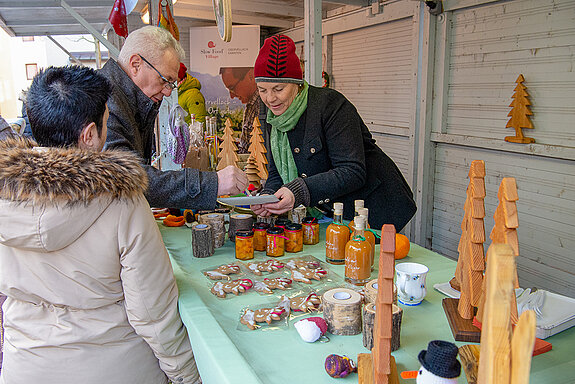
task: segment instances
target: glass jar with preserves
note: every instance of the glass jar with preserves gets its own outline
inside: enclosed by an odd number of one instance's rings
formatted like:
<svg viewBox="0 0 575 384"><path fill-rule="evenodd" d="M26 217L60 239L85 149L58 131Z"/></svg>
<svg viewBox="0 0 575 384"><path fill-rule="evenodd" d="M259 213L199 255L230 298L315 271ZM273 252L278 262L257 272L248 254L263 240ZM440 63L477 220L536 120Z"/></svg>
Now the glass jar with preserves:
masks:
<svg viewBox="0 0 575 384"><path fill-rule="evenodd" d="M285 242L284 229L277 227L272 227L267 229L266 246L266 252L267 256L276 257L283 256L285 249Z"/></svg>
<svg viewBox="0 0 575 384"><path fill-rule="evenodd" d="M293 252L291 253L299 252L303 250L303 232L301 224L294 223L286 224L285 231L286 240L285 241L285 248L286 252Z"/></svg>
<svg viewBox="0 0 575 384"><path fill-rule="evenodd" d="M307 217L302 220L303 230L303 244L309 245L313 245L319 243L319 224L316 218L312 217Z"/></svg>
<svg viewBox="0 0 575 384"><path fill-rule="evenodd" d="M254 258L254 243L253 245L254 232L250 230L241 230L236 232L235 251L235 257L240 260L249 260Z"/></svg>
<svg viewBox="0 0 575 384"><path fill-rule="evenodd" d="M291 220L283 218L278 218L275 222L274 226L279 227L285 230L286 226L286 225L291 223Z"/></svg>
<svg viewBox="0 0 575 384"><path fill-rule="evenodd" d="M350 238L350 232L348 227L343 222L343 203L334 203L334 216L333 221L326 230L326 261L332 264L345 264L345 251L346 245Z"/></svg>
<svg viewBox="0 0 575 384"><path fill-rule="evenodd" d="M254 238L253 242L255 251L266 251L267 241L266 239L267 235L267 229L270 228L270 224L265 222L257 222L253 224Z"/></svg>
<svg viewBox="0 0 575 384"><path fill-rule="evenodd" d="M355 224L355 231L351 240L346 244L345 253L345 281L355 285L364 285L369 281L371 273L370 256L371 246L364 236L365 220L362 216L357 216L354 218Z"/></svg>

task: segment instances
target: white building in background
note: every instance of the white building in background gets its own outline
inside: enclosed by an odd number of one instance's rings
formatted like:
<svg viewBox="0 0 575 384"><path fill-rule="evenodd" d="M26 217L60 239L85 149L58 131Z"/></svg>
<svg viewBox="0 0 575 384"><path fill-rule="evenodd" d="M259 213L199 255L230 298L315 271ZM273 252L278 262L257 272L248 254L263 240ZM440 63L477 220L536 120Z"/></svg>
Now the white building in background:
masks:
<svg viewBox="0 0 575 384"><path fill-rule="evenodd" d="M8 120L21 116L22 102L18 99L19 93L30 86L31 80L38 70L51 66L59 66L74 64L66 52L59 47L48 37L43 36L27 37L10 37L4 30L0 29L0 115ZM63 35L52 37L66 50L81 61L85 65L96 68L96 48L93 37L89 35ZM106 48L102 47L101 55L103 60L107 60L108 54Z"/></svg>

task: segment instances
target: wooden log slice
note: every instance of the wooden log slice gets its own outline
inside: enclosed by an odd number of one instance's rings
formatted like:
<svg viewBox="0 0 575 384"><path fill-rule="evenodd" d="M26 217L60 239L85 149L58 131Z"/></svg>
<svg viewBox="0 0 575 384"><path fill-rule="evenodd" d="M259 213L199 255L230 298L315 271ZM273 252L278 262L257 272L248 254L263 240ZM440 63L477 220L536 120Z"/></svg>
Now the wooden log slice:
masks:
<svg viewBox="0 0 575 384"><path fill-rule="evenodd" d="M204 258L213 255L214 251L214 245L212 231L212 227L208 224L198 224L192 227L192 244L193 256L197 258Z"/></svg>

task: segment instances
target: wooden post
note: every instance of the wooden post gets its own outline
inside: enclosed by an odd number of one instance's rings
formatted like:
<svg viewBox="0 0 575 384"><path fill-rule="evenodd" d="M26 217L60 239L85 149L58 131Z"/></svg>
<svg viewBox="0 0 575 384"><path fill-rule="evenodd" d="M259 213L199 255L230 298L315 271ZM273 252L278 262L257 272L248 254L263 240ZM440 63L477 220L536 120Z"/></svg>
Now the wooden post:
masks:
<svg viewBox="0 0 575 384"><path fill-rule="evenodd" d="M387 224L382 227L380 253L378 283L378 292L376 302L376 322L374 340L374 347L372 351L374 366L374 378L376 384L388 384L388 376L391 372L390 366L391 344L392 318L393 290L393 284L395 260L395 226Z"/></svg>
<svg viewBox="0 0 575 384"><path fill-rule="evenodd" d="M509 384L511 368L511 330L510 309L514 293L513 284L515 265L515 261L512 248L506 244L493 244L489 247L487 259L485 313L482 329L478 379L478 384Z"/></svg>

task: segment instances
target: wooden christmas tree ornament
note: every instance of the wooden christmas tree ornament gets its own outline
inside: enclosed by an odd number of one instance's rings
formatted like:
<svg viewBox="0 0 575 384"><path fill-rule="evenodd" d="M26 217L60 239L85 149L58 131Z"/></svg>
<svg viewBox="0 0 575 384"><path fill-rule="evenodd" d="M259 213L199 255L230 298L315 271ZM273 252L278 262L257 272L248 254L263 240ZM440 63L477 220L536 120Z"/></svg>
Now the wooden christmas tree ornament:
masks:
<svg viewBox="0 0 575 384"><path fill-rule="evenodd" d="M472 320L475 313L475 309L480 303L483 281L483 273L485 268L483 244L485 240L484 218L485 214L484 199L486 194L484 182L485 174L485 163L481 160L474 160L471 164L468 176L470 180L467 190L467 196L464 207L464 215L461 226L462 232L458 246L459 256L455 274L456 285L460 287L460 299L445 298L442 304L454 337L456 341L480 342L480 330L472 324Z"/></svg>
<svg viewBox="0 0 575 384"><path fill-rule="evenodd" d="M506 136L504 141L516 143L534 143L535 139L523 135L522 129L524 128L533 129L534 128L529 117L533 114L529 107L531 104L528 98L529 94L527 93L526 88L523 84L525 80L522 74L520 74L516 81L517 85L514 90L513 100L509 106L513 109L509 112L508 117L511 117L506 126L506 128L515 128L516 136Z"/></svg>
<svg viewBox="0 0 575 384"><path fill-rule="evenodd" d="M264 141L261 129L261 124L258 117L254 117L252 134L250 140L250 144L248 150L250 154L254 157L255 164L258 171L258 175L260 180L266 180L268 176L267 167L266 149L264 145Z"/></svg>
<svg viewBox="0 0 575 384"><path fill-rule="evenodd" d="M230 165L237 166L238 159L237 152L237 147L234 141L233 136L232 124L231 120L227 117L225 124L224 133L220 149L218 156L219 161L217 166L217 170L221 170Z"/></svg>
<svg viewBox="0 0 575 384"><path fill-rule="evenodd" d="M258 171L254 156L250 155L247 162L246 166L244 170L246 174L248 179L248 183L253 184L255 188L259 188L260 184L261 184L261 180L258 174Z"/></svg>
<svg viewBox="0 0 575 384"><path fill-rule="evenodd" d="M378 384L399 383L397 369L394 358L391 354L392 324L393 286L395 259L395 226L387 224L382 227L380 251L378 283L378 290L376 302L376 309L374 333L373 341L374 345L371 354L358 354L358 367L359 383L364 384L373 383Z"/></svg>

